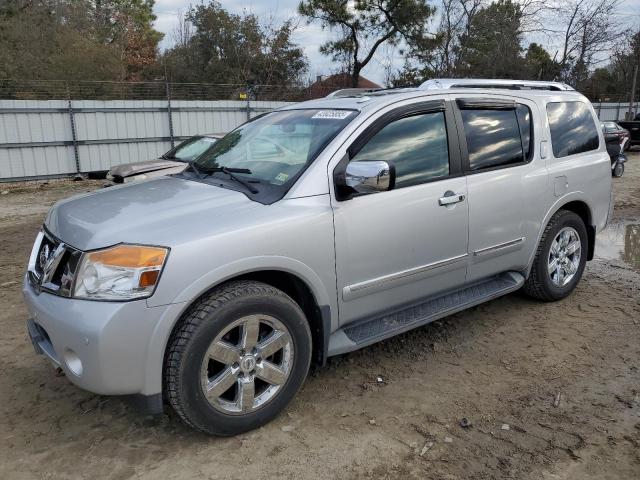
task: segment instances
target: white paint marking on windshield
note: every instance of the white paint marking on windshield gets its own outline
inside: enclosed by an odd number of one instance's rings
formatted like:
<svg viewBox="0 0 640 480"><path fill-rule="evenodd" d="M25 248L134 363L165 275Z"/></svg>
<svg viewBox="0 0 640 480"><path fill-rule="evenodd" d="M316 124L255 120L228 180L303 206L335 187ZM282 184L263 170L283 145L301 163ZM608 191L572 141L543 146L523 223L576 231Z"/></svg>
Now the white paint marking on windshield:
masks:
<svg viewBox="0 0 640 480"><path fill-rule="evenodd" d="M315 119L323 119L338 120L342 120L348 117L351 113L351 111L345 110L321 110L315 114L310 118Z"/></svg>

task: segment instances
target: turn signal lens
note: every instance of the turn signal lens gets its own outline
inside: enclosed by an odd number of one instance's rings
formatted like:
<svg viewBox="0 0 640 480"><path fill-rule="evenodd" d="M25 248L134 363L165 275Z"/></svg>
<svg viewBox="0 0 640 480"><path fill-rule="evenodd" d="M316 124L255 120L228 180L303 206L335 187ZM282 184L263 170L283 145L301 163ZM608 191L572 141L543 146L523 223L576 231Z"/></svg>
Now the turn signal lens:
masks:
<svg viewBox="0 0 640 480"><path fill-rule="evenodd" d="M127 245L120 245L104 250L87 253L87 257L93 262L100 263L104 265L108 265L124 267L131 267L138 268L143 267L162 266L166 257L167 250L163 248L143 246Z"/></svg>

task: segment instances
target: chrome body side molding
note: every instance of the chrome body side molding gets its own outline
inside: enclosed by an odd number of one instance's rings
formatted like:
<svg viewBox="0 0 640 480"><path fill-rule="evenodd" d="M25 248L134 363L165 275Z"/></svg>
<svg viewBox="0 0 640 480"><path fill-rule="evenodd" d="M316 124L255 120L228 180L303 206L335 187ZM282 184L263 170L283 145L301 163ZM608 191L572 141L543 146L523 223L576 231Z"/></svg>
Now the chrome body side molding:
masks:
<svg viewBox="0 0 640 480"><path fill-rule="evenodd" d="M444 271L462 267L463 265L463 260L467 258L469 254L464 254L417 267L386 275L347 286L343 290L343 299L347 301L385 289L392 288L413 280L413 276L425 274L426 277L431 274L440 273Z"/></svg>

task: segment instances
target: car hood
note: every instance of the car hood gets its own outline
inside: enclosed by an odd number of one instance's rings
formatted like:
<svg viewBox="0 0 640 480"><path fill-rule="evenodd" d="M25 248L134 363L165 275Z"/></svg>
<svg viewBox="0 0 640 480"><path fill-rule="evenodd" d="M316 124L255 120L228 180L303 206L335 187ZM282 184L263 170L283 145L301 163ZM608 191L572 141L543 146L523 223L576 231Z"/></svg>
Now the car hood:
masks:
<svg viewBox="0 0 640 480"><path fill-rule="evenodd" d="M155 159L153 160L149 160L117 165L113 167L109 170L109 175L114 176L127 177L133 175L170 168L187 165L183 162L163 159Z"/></svg>
<svg viewBox="0 0 640 480"><path fill-rule="evenodd" d="M108 188L64 200L54 205L46 217L45 226L51 233L66 243L80 250L96 249L124 242L131 243L166 246L170 247L234 228L249 216L244 213L257 208L265 208L262 204L249 200L243 193L203 183L175 177L161 177L148 181Z"/></svg>

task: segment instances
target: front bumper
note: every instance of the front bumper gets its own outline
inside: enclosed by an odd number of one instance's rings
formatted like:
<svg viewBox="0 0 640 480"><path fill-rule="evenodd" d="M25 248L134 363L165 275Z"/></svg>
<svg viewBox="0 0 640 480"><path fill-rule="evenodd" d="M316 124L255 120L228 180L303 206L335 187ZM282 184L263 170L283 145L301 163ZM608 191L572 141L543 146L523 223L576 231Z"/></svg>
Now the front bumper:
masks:
<svg viewBox="0 0 640 480"><path fill-rule="evenodd" d="M82 389L104 395L159 394L162 386L158 385L156 391L149 392L146 374L149 360L148 349L157 324L170 307L162 306L149 308L145 300L126 302L102 302L65 298L44 292L37 295L25 277L23 293L29 314L28 331L37 353L43 354L64 371L69 380ZM161 365L154 367L162 369Z"/></svg>

